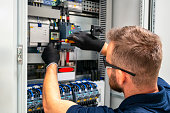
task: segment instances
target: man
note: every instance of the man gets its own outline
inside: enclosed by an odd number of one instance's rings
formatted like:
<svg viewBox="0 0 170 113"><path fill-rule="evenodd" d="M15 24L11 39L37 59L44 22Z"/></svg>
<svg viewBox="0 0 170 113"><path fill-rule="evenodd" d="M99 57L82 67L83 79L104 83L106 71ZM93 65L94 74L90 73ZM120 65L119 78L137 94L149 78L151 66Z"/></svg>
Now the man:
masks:
<svg viewBox="0 0 170 113"><path fill-rule="evenodd" d="M137 26L129 26L118 29L114 29L110 30L107 36L110 42L109 45L94 37L84 32L75 33L68 39L75 41L74 45L82 49L87 50L92 50L97 51L106 56L105 64L109 78L110 87L114 90L124 93L125 99L117 109L112 109L105 106L95 107L84 107L77 105L73 102L65 100L61 100L57 78L57 64L59 60L59 56L54 48L50 45L43 51L42 57L46 64L48 64L46 71L46 75L44 80L43 91L43 101L44 109L46 113L104 113L170 113L170 85L160 78L158 78L158 75L161 64L162 58L162 46L159 37L155 34L147 30Z"/></svg>

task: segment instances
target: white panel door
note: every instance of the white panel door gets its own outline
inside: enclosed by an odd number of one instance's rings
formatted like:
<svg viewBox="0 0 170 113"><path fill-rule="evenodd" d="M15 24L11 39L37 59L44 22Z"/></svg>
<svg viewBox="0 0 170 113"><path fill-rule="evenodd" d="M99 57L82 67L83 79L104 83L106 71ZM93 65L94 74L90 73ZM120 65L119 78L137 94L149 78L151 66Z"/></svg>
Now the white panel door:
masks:
<svg viewBox="0 0 170 113"><path fill-rule="evenodd" d="M17 113L17 0L11 0L5 1L7 0L1 0L0 3L0 46L0 113Z"/></svg>
<svg viewBox="0 0 170 113"><path fill-rule="evenodd" d="M169 78L170 74L170 29L169 31L170 23L170 13L167 12L170 10L170 0L156 0L156 4L155 21L155 33L159 35L161 38L162 43L163 47L163 60L161 68L160 73L159 75L169 83L170 83L170 76Z"/></svg>

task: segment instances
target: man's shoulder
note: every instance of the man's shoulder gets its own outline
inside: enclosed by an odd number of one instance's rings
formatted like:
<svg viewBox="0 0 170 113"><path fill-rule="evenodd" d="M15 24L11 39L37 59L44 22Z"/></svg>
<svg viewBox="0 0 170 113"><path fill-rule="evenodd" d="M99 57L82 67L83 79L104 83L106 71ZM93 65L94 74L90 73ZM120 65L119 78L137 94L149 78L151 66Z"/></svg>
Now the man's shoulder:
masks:
<svg viewBox="0 0 170 113"><path fill-rule="evenodd" d="M113 110L116 112L114 113L153 113L152 110L144 107L138 106L134 106L136 107L130 107L127 109L121 110L121 111L118 109ZM118 111L119 112L117 112L117 111Z"/></svg>
<svg viewBox="0 0 170 113"><path fill-rule="evenodd" d="M75 105L71 106L68 110L67 113L139 113L140 110L140 113L153 113L147 110L149 109L143 107L139 107L141 106L138 107L137 106L135 107L129 107L128 109L124 109L124 110L119 108L115 109L110 108L105 106L93 107L83 107L79 105Z"/></svg>
<svg viewBox="0 0 170 113"><path fill-rule="evenodd" d="M165 88L165 90L168 94L170 97L170 85L163 79L159 77L158 78L158 83L157 81L158 86L161 86Z"/></svg>
<svg viewBox="0 0 170 113"><path fill-rule="evenodd" d="M160 85L164 87L170 88L170 86L165 80L160 77L158 77L158 83L157 81L158 85Z"/></svg>
<svg viewBox="0 0 170 113"><path fill-rule="evenodd" d="M68 109L67 113L115 113L113 109L105 106L93 107L85 107L78 105L74 105L72 106Z"/></svg>

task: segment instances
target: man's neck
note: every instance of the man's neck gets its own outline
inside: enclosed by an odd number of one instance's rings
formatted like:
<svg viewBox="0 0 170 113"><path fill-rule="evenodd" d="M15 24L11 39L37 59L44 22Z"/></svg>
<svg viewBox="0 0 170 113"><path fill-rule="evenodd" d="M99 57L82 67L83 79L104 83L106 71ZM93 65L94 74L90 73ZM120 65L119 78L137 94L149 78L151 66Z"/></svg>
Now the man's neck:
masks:
<svg viewBox="0 0 170 113"><path fill-rule="evenodd" d="M124 91L124 97L127 98L134 95L141 94L146 94L159 92L159 90L157 84L155 86L151 88L147 87L142 87L144 88L140 87L142 88L136 88L132 87L134 88L130 87L132 88L129 87L125 88Z"/></svg>

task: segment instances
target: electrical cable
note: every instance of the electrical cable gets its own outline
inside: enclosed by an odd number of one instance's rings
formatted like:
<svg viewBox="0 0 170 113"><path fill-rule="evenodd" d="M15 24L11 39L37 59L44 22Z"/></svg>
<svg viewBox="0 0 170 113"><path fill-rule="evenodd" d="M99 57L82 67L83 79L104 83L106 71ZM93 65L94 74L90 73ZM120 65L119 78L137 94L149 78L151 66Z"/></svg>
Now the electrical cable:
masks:
<svg viewBox="0 0 170 113"><path fill-rule="evenodd" d="M72 90L70 86L69 85L61 84L60 85L69 87L70 91L70 94L72 94Z"/></svg>
<svg viewBox="0 0 170 113"><path fill-rule="evenodd" d="M96 83L88 82L96 85L96 87L98 87L97 84Z"/></svg>
<svg viewBox="0 0 170 113"><path fill-rule="evenodd" d="M69 52L66 52L66 62L68 65L69 61Z"/></svg>
<svg viewBox="0 0 170 113"><path fill-rule="evenodd" d="M57 26L57 24L55 20L54 19L54 24L56 28Z"/></svg>
<svg viewBox="0 0 170 113"><path fill-rule="evenodd" d="M42 91L40 89L36 88L33 88L39 91L40 93L40 95L42 95Z"/></svg>
<svg viewBox="0 0 170 113"><path fill-rule="evenodd" d="M66 86L70 88L70 91L72 91L71 87L69 85L61 84L60 85Z"/></svg>
<svg viewBox="0 0 170 113"><path fill-rule="evenodd" d="M81 92L81 87L79 85L75 84L74 84L70 82L70 84L77 86L79 88L79 92Z"/></svg>
<svg viewBox="0 0 170 113"><path fill-rule="evenodd" d="M65 91L64 91L63 87L59 86L62 90L63 91L63 95L65 95Z"/></svg>
<svg viewBox="0 0 170 113"><path fill-rule="evenodd" d="M91 89L92 91L93 89L93 88L90 82L85 82L90 85Z"/></svg>
<svg viewBox="0 0 170 113"><path fill-rule="evenodd" d="M31 97L34 98L34 96L33 92L29 89L26 91L29 91L31 93Z"/></svg>
<svg viewBox="0 0 170 113"><path fill-rule="evenodd" d="M81 83L78 83L77 80L75 82L78 84L82 84L85 88L86 92L87 90L87 89L86 85L82 83L82 80Z"/></svg>
<svg viewBox="0 0 170 113"><path fill-rule="evenodd" d="M89 84L91 88L92 91L93 89L93 88L90 82L89 82L85 79L84 79L80 81L83 83L83 80L87 81L85 83Z"/></svg>

